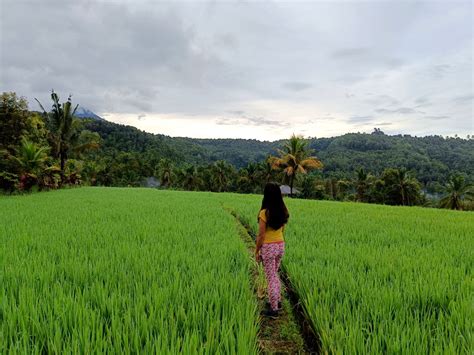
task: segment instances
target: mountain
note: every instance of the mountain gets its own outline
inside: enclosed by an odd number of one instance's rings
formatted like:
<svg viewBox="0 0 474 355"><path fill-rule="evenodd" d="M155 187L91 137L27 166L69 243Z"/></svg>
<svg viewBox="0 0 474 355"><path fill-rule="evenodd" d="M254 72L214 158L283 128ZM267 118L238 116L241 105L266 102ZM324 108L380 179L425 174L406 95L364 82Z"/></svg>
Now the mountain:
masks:
<svg viewBox="0 0 474 355"><path fill-rule="evenodd" d="M104 119L86 108L79 106L77 110L76 109L75 117L82 118L91 118L95 120L99 120L104 121Z"/></svg>
<svg viewBox="0 0 474 355"><path fill-rule="evenodd" d="M325 138L310 138L308 144L315 154L324 164L322 175L340 178L354 178L356 169L361 167L374 174L379 174L386 168L406 168L420 181L426 186L433 184L444 184L451 173L458 172L464 174L470 181L474 181L474 140L439 136L418 137L407 135L387 135L379 130L371 134L363 133L350 133L335 137ZM239 168L246 166L249 162L261 162L270 154L274 156L285 141L272 142L243 139L198 139L178 137L170 137L165 135L148 133L131 126L122 125L103 120L90 119L86 123L86 128L99 134L102 139L101 147L97 155L115 160L120 158L124 161L132 159L138 161L140 166L154 168L161 157L169 159L177 166L183 166L187 164L206 165L222 159Z"/></svg>

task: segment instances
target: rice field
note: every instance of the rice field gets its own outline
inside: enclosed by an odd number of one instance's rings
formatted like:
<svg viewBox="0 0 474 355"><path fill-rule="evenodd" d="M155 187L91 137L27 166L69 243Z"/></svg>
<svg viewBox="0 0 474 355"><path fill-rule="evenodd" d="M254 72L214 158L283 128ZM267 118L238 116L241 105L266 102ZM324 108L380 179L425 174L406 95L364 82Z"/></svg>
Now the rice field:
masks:
<svg viewBox="0 0 474 355"><path fill-rule="evenodd" d="M256 230L256 218L262 196L113 188L79 188L24 196L0 197L0 353L149 353L172 354L256 353L259 316L249 274L252 262L238 234L235 221L225 208L232 209ZM412 207L394 207L322 201L287 200L291 217L285 233L287 244L283 266L300 298L307 315L320 338L323 352L339 354L366 353L439 353L472 354L474 214Z"/></svg>
<svg viewBox="0 0 474 355"><path fill-rule="evenodd" d="M245 248L235 234L235 221L209 195L139 189L104 189L82 188L21 196L0 198L0 354L51 353L154 353L163 354L256 353L258 317L255 301L249 278L249 260Z"/></svg>
<svg viewBox="0 0 474 355"><path fill-rule="evenodd" d="M422 354L427 353L452 354L472 354L473 306L474 214L413 207L396 207L322 201L286 200L291 216L285 235L287 246L283 265L316 331L320 337L323 352L342 354L369 353L377 354L386 353ZM235 195L225 197L226 202L257 232L256 215L261 199Z"/></svg>

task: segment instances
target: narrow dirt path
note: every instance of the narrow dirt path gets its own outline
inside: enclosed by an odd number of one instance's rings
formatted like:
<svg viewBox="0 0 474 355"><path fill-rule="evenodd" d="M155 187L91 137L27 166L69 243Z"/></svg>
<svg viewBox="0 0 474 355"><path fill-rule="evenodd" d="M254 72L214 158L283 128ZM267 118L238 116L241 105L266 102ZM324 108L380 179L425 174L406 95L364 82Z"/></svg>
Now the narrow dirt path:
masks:
<svg viewBox="0 0 474 355"><path fill-rule="evenodd" d="M258 335L260 351L264 354L319 354L318 340L305 317L297 295L291 287L290 282L286 274L281 271L280 276L282 283L282 309L277 319L266 317L262 315L260 319L260 330ZM253 283L260 310L261 312L268 307L266 293L266 281L262 265L255 263L252 272ZM251 258L254 259L255 245L255 237L251 228L243 223L235 212L230 209L225 208L228 212L232 214L236 220L238 232L241 238L246 245Z"/></svg>

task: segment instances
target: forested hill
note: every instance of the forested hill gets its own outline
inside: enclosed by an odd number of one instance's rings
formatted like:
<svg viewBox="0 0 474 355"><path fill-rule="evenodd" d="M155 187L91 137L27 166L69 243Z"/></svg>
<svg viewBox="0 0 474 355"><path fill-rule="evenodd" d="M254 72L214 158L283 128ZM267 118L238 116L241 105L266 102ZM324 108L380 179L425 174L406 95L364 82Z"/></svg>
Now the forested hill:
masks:
<svg viewBox="0 0 474 355"><path fill-rule="evenodd" d="M310 148L314 149L314 154L321 159L324 164L323 174L328 176L347 177L354 177L355 170L360 167L375 174L381 173L385 167L404 167L412 171L417 179L425 184L431 181L444 182L451 173L456 172L464 173L472 181L474 169L474 139L444 138L440 136L415 137L407 135L388 136L377 130L373 134L352 133L330 138L310 138L309 143ZM282 146L283 140L274 142L239 139L207 139L177 138L141 131L134 127L121 125L105 121L92 120L86 123L88 129L99 133L103 140L99 154L116 156L119 152L126 152L142 159L151 159L154 163L161 158L168 158L177 164L206 164L221 160L225 160L238 168L245 166L250 162L261 162L270 154L276 154L276 149Z"/></svg>

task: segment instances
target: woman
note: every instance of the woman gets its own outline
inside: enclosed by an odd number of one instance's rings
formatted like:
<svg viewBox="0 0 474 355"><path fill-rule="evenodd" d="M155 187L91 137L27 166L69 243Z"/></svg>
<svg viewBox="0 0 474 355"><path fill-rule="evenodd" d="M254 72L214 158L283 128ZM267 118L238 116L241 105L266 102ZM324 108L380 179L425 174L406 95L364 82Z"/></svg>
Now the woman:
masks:
<svg viewBox="0 0 474 355"><path fill-rule="evenodd" d="M283 256L285 246L283 236L284 227L288 220L289 214L283 200L279 186L274 183L267 183L264 190L264 194L261 209L258 215L259 233L256 242L256 249L255 253L257 262L261 260L263 261L264 268L268 286L268 293L271 309L266 311L264 315L275 317L278 315L280 299L280 282L278 272L282 256Z"/></svg>

